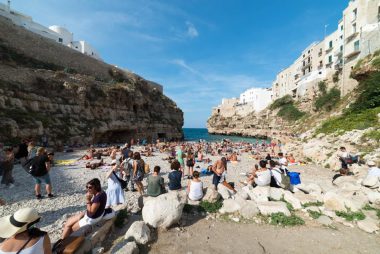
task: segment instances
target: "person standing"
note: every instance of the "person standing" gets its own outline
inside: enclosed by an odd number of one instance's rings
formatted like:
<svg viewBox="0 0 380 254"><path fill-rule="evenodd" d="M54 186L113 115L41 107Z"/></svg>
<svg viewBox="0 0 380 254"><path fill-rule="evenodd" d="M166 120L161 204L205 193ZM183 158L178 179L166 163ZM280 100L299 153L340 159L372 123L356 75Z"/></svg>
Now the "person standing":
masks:
<svg viewBox="0 0 380 254"><path fill-rule="evenodd" d="M14 186L14 179L12 175L12 173L14 165L14 155L13 148L11 147L4 150L6 151L5 158L2 164L3 170L3 174L1 182L2 185L5 185L5 187L13 188Z"/></svg>
<svg viewBox="0 0 380 254"><path fill-rule="evenodd" d="M27 140L24 140L18 145L18 149L15 155L15 158L20 160L21 164L24 163L28 156L28 142Z"/></svg>
<svg viewBox="0 0 380 254"><path fill-rule="evenodd" d="M138 192L139 190L140 195L143 195L143 186L142 182L144 175L145 171L144 169L145 167L144 162L141 158L141 156L139 152L135 152L133 156L133 179L137 187Z"/></svg>
<svg viewBox="0 0 380 254"><path fill-rule="evenodd" d="M125 201L124 197L124 193L122 189L121 184L118 179L118 178L122 178L120 170L116 160L111 161L111 167L106 176L108 180L108 186L106 191L107 197L106 207L108 208L109 207L124 203Z"/></svg>
<svg viewBox="0 0 380 254"><path fill-rule="evenodd" d="M35 181L35 194L37 199L42 199L41 190L41 184L43 181L46 185L46 191L48 195L49 198L55 197L52 193L52 187L49 172L51 168L50 160L46 154L45 148L41 147L37 149L37 156L34 157L32 164L35 169L32 175Z"/></svg>
<svg viewBox="0 0 380 254"><path fill-rule="evenodd" d="M216 190L219 183L220 183L222 174L227 170L227 161L225 157L222 157L220 160L216 161L212 167L212 170L214 174L213 176L212 183L215 187L215 191Z"/></svg>
<svg viewBox="0 0 380 254"><path fill-rule="evenodd" d="M36 148L35 144L33 140L30 140L28 144L27 150L28 152L28 156L27 158L29 159L34 158L37 154L37 146Z"/></svg>
<svg viewBox="0 0 380 254"><path fill-rule="evenodd" d="M184 162L184 158L185 156L183 152L184 152L184 147L182 144L177 151L176 154L176 158L180 165L180 172L181 170L183 174L183 178L184 176L185 178L184 173L185 166Z"/></svg>
<svg viewBox="0 0 380 254"><path fill-rule="evenodd" d="M190 179L191 179L193 174L193 170L195 162L195 160L194 155L190 149L189 148L186 158L186 165L188 169L188 175L185 175Z"/></svg>
<svg viewBox="0 0 380 254"><path fill-rule="evenodd" d="M134 152L130 151L129 152L122 163L121 162L121 167L122 167L124 171L126 176L125 179L127 183L127 187L129 182L131 187L130 189L131 191L135 191L133 179L134 175L133 177L133 153ZM125 189L128 190L128 188Z"/></svg>

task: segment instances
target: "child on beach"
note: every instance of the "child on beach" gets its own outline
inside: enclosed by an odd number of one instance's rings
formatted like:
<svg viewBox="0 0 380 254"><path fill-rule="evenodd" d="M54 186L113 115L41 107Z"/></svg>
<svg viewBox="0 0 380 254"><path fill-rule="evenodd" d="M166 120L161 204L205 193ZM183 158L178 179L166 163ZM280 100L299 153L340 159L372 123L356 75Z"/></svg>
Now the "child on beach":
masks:
<svg viewBox="0 0 380 254"><path fill-rule="evenodd" d="M171 163L171 171L168 176L169 180L169 185L168 183L169 190L179 190L182 188L181 183L182 173L183 172L179 171L180 167L180 163L176 160Z"/></svg>

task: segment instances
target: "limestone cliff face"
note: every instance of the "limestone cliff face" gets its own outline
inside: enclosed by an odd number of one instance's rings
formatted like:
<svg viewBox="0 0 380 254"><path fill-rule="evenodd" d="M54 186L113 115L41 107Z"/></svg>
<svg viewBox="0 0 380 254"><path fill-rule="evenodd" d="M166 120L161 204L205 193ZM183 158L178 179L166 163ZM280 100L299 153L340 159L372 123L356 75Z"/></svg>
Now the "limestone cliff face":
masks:
<svg viewBox="0 0 380 254"><path fill-rule="evenodd" d="M275 112L267 110L264 110L258 113L252 113L248 115L243 117L239 115L235 115L230 117L225 117L215 111L208 120L207 125L208 132L212 134L235 135L243 136L260 137L266 138L275 136L281 132L283 133L288 131L289 127L287 123L280 118L276 116Z"/></svg>
<svg viewBox="0 0 380 254"><path fill-rule="evenodd" d="M89 57L18 27L0 17L0 141L11 143L26 137L38 137L46 133L51 144L58 143L63 144L97 142L124 142L132 138L145 138L149 139L162 138L182 138L183 113L175 103L139 76L131 73L126 73L112 66Z"/></svg>

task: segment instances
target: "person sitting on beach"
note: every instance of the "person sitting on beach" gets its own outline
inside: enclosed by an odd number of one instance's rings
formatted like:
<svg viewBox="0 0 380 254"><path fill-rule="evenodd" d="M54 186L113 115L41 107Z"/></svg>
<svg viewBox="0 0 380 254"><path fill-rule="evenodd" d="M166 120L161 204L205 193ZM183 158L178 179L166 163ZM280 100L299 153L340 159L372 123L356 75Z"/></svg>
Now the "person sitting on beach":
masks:
<svg viewBox="0 0 380 254"><path fill-rule="evenodd" d="M203 184L201 180L199 178L200 175L198 171L194 171L192 176L194 177L188 182L187 191L189 199L194 201L198 201L202 199L203 197Z"/></svg>
<svg viewBox="0 0 380 254"><path fill-rule="evenodd" d="M222 159L216 161L213 166L212 169L212 170L214 173L213 177L212 182L215 187L216 190L217 188L217 187L220 182L221 177L225 170L226 172L227 168L227 161L225 157L220 158Z"/></svg>
<svg viewBox="0 0 380 254"><path fill-rule="evenodd" d="M152 197L156 197L166 192L164 183L164 179L159 175L160 171L161 168L159 166L155 166L153 170L153 174L148 176L147 181L147 195Z"/></svg>
<svg viewBox="0 0 380 254"><path fill-rule="evenodd" d="M79 158L78 160L92 160L93 158L93 154L94 156L95 149L90 148L90 149L87 150L86 154Z"/></svg>
<svg viewBox="0 0 380 254"><path fill-rule="evenodd" d="M223 199L228 199L232 197L237 192L234 188L234 186L227 182L226 177L226 171L224 171L221 175L219 179L219 184L218 182L217 189L218 193L222 196Z"/></svg>
<svg viewBox="0 0 380 254"><path fill-rule="evenodd" d="M268 162L272 160L271 154L270 156L269 152L265 158L266 161L267 159L267 163Z"/></svg>
<svg viewBox="0 0 380 254"><path fill-rule="evenodd" d="M51 244L49 236L46 232L40 230L33 226L40 221L41 217L34 208L21 208L12 215L10 215L0 218L0 237L5 239L0 245L0 253L4 254L8 253L10 254L19 253L42 254L51 254Z"/></svg>
<svg viewBox="0 0 380 254"><path fill-rule="evenodd" d="M343 175L347 175L349 171L348 167L348 163L347 162L350 157L350 155L348 151L347 151L345 147L340 147L338 155L338 159L340 160L341 164L340 174Z"/></svg>
<svg viewBox="0 0 380 254"><path fill-rule="evenodd" d="M181 183L182 173L183 172L179 171L180 167L180 163L176 160L174 160L171 164L171 171L168 176L169 180L169 185L168 183L169 190L178 190L182 189Z"/></svg>
<svg viewBox="0 0 380 254"><path fill-rule="evenodd" d="M271 181L271 173L267 168L267 163L265 160L261 160L259 163L260 168L259 169L254 171L248 178L248 184L255 186L269 186Z"/></svg>
<svg viewBox="0 0 380 254"><path fill-rule="evenodd" d="M107 208L121 204L125 202L124 196L124 192L121 186L121 182L117 179L119 178L123 179L122 172L117 164L117 160L112 160L110 169L107 173L106 176L108 184L107 191L106 189L107 199L106 208Z"/></svg>
<svg viewBox="0 0 380 254"><path fill-rule="evenodd" d="M80 213L69 218L65 224L63 231L61 241L58 241L57 244L62 241L62 239L66 239L72 233L87 225L94 225L102 219L105 209L107 201L107 194L102 190L100 180L96 178L90 180L86 185L87 190L86 197L86 211Z"/></svg>
<svg viewBox="0 0 380 254"><path fill-rule="evenodd" d="M292 153L290 154L286 157L286 158L290 165L297 163L296 162L296 161Z"/></svg>

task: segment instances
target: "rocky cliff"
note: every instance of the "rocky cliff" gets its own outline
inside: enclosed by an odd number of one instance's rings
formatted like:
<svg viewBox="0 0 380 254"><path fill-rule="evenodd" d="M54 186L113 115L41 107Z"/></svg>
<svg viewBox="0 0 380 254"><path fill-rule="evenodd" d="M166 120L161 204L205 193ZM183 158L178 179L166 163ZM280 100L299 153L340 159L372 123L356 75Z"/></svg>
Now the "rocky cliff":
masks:
<svg viewBox="0 0 380 254"><path fill-rule="evenodd" d="M164 95L147 81L137 75L125 72L115 67L87 56L16 26L5 19L0 18L0 140L9 143L17 142L20 138L33 137L37 138L43 134L47 135L51 144L63 144L101 142L124 142L132 138L144 138L151 139L160 138L175 139L182 138L183 113L174 102Z"/></svg>

